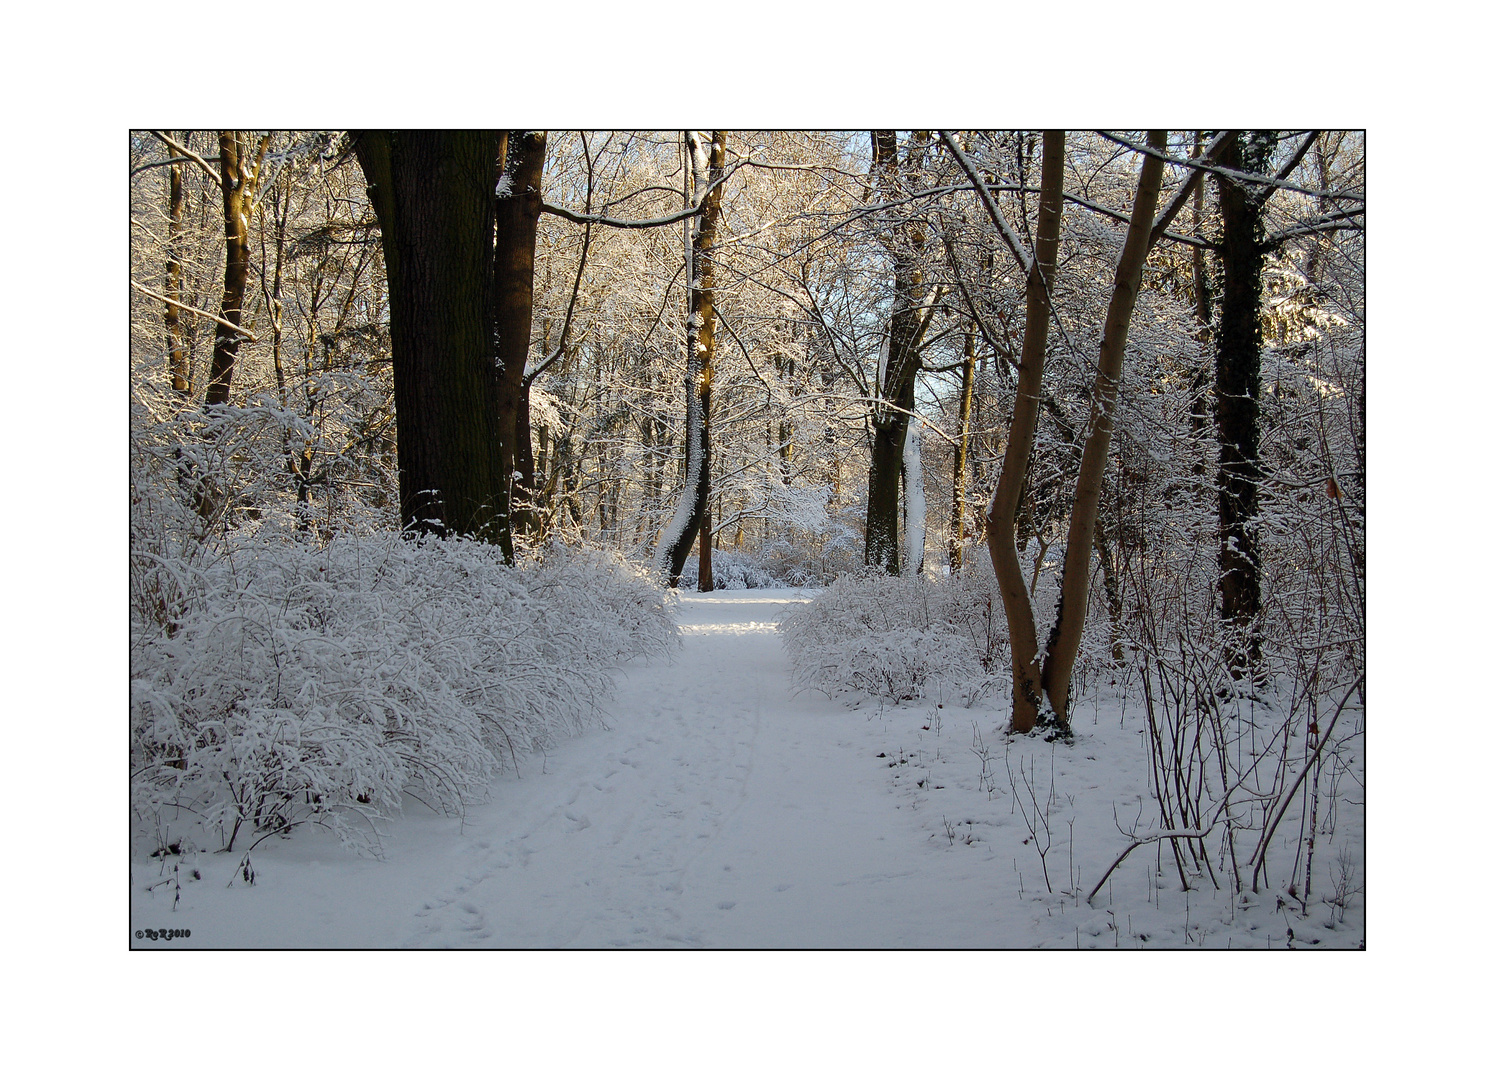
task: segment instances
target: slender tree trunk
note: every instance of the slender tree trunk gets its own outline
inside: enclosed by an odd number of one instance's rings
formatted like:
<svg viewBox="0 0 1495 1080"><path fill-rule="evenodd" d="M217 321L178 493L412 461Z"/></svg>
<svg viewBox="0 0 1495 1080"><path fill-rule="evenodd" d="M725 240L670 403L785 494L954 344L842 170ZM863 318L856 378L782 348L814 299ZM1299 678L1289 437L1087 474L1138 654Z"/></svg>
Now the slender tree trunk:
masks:
<svg viewBox="0 0 1495 1080"><path fill-rule="evenodd" d="M1240 675L1260 657L1260 642L1254 625L1261 610L1255 520L1258 508L1261 273L1264 264L1263 207L1271 189L1257 190L1237 181L1220 181L1223 283L1216 348L1215 383L1215 420L1219 443L1219 573L1222 620L1243 635L1242 649L1232 660L1233 673ZM1248 132L1232 137L1221 160L1226 167L1262 173L1276 139L1270 132Z"/></svg>
<svg viewBox="0 0 1495 1080"><path fill-rule="evenodd" d="M402 528L422 533L471 535L497 543L505 489L499 475L494 335L494 238L500 136L493 131L365 131L358 134L356 151L379 222L387 272L396 403Z"/></svg>
<svg viewBox="0 0 1495 1080"><path fill-rule="evenodd" d="M1016 520L1037 426L1047 337L1051 312L1048 284L1054 282L1063 202L1064 131L1044 131L1043 138L1038 225L1033 261L1027 280L1025 330L1018 370L1018 384L1000 477L987 512L987 541L1004 607L1012 650L1013 684L1012 730L1021 733L1033 730L1042 709L1042 684L1036 626L1030 597L1016 547Z"/></svg>
<svg viewBox="0 0 1495 1080"><path fill-rule="evenodd" d="M186 201L183 168L181 164L170 165L168 177L169 223L165 289L167 302L164 320L169 372L172 389L178 407L185 406L190 400L192 391L186 347L181 335L180 308L183 274L181 259L181 248Z"/></svg>
<svg viewBox="0 0 1495 1080"><path fill-rule="evenodd" d="M1043 686L1054 713L1055 726L1067 734L1070 682L1087 611L1091 560L1104 471L1108 459L1126 340L1148 252L1164 165L1158 157L1144 157L1130 223L1115 277L1115 283L1103 330L1096 381L1093 389L1090 428L1081 462L1069 524L1058 618L1052 633L1043 668ZM1161 151L1166 147L1166 131L1149 131L1149 145Z"/></svg>
<svg viewBox="0 0 1495 1080"><path fill-rule="evenodd" d="M249 161L248 135L237 131L223 131L219 133L220 171L226 248L225 277L219 317L235 326L242 326L250 258L249 227L255 189L268 138L262 137L256 161ZM209 407L226 404L229 399L235 363L242 336L220 323L215 330L215 341L204 405Z"/></svg>
<svg viewBox="0 0 1495 1080"><path fill-rule="evenodd" d="M948 545L950 569L954 572L962 568L966 511L965 496L970 424L975 378L975 336L973 331L967 330L964 340L965 350L959 411L959 436L955 453L952 482L952 512Z"/></svg>
<svg viewBox="0 0 1495 1080"><path fill-rule="evenodd" d="M671 588L677 587L681 571L700 530L710 492L710 428L715 332L713 250L716 238L723 185L717 183L725 170L726 131L715 131L707 148L696 131L688 134L695 205L704 198L704 212L696 220L687 254L691 264L688 274L688 309L686 347L686 477L679 504L661 539L656 558L656 567L665 575Z"/></svg>
<svg viewBox="0 0 1495 1080"><path fill-rule="evenodd" d="M495 279L496 298L494 324L497 358L498 398L495 432L498 443L501 496L497 525L499 542L508 563L514 560L510 506L514 494L529 498L531 490L515 484L525 480L524 462L530 458L527 387L523 384L532 328L535 252L547 136L545 131L510 131L505 140L506 156L496 208Z"/></svg>

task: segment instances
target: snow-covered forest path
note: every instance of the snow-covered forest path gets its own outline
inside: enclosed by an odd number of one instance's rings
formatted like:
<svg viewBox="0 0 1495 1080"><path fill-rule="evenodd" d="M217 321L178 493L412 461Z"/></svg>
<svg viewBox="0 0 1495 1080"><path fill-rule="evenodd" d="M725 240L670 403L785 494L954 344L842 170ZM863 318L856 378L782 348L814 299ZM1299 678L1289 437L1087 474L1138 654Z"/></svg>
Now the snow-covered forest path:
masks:
<svg viewBox="0 0 1495 1080"><path fill-rule="evenodd" d="M675 663L633 664L621 680L608 729L559 746L540 770L499 786L493 804L479 809L460 840L462 874L438 886L399 943L406 946L669 947L861 947L973 945L971 915L941 910L952 890L926 873L931 848L890 786L885 763L867 741L868 716L805 694L791 698L783 652L773 626L789 598L691 596L681 597L682 651Z"/></svg>
<svg viewBox="0 0 1495 1080"><path fill-rule="evenodd" d="M921 791L912 768L888 767L909 740L907 711L852 710L810 692L791 697L786 658L774 628L786 605L806 600L790 589L680 597L683 648L673 661L635 661L618 674L616 698L605 706L606 725L564 742L493 785L491 802L470 807L461 823L411 803L403 817L384 826L383 859L358 858L321 832L267 838L250 856L255 885L246 888L238 867L243 854L202 854L174 912L170 888L132 889L132 929L186 927L192 936L169 947L972 947L1009 942L1014 925L1001 926L991 846L954 844L919 814ZM163 873L154 862L134 868L136 887Z"/></svg>
<svg viewBox="0 0 1495 1080"><path fill-rule="evenodd" d="M491 798L456 821L409 801L402 817L381 826L380 859L358 857L324 831L264 836L248 854L252 888L245 881L246 848L133 863L130 939L136 948L380 947L385 948L1031 948L1280 947L1291 940L1310 947L1353 948L1364 940L1363 909L1356 900L1349 921L1324 901L1298 914L1280 896L1238 897L1228 889L1178 889L1157 849L1118 868L1093 906L1079 900L1133 833L1153 827L1145 725L1113 695L1085 699L1074 745L1004 738L1003 703L850 707L809 691L792 696L776 624L788 606L809 599L791 589L680 595L682 648L674 660L637 660L623 667L601 724L492 784ZM1335 860L1364 828L1347 816ZM1290 837L1273 863L1274 882L1291 867ZM1332 892L1337 861L1325 868Z"/></svg>

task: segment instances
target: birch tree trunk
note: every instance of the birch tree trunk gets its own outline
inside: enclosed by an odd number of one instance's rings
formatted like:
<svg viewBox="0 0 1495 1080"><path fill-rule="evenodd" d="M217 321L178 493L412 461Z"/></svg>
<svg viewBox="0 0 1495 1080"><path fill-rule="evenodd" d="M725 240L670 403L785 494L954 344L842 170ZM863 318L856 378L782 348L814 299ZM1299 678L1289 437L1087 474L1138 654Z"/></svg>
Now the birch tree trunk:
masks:
<svg viewBox="0 0 1495 1080"><path fill-rule="evenodd" d="M675 514L662 535L655 559L656 569L665 576L671 588L677 587L684 563L699 532L710 491L710 423L715 331L713 249L715 244L723 186L717 183L725 169L726 131L714 131L707 147L702 140L703 132L687 132L686 139L689 149L694 205L704 205L704 211L695 218L687 253L690 264L687 270L686 388L685 482Z"/></svg>
<svg viewBox="0 0 1495 1080"><path fill-rule="evenodd" d="M1133 209L1104 326L1097 373L1092 396L1090 424L1077 480L1067 539L1058 618L1052 631L1043 668L1043 687L1053 711L1054 724L1064 735L1069 733L1068 713L1070 684L1087 610L1092 555L1103 477L1109 453L1126 340L1150 244L1164 164L1159 157L1147 156L1143 160ZM1162 152L1166 145L1166 131L1155 130L1148 133L1149 146Z"/></svg>

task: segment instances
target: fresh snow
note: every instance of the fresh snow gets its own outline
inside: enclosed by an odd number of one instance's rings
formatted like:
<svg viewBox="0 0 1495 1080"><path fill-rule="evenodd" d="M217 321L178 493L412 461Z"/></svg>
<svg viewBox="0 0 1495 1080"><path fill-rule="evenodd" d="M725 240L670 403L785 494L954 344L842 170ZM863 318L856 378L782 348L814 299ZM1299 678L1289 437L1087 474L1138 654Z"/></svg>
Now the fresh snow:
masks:
<svg viewBox="0 0 1495 1080"><path fill-rule="evenodd" d="M380 859L355 856L326 835L272 836L247 853L253 884L244 881L246 850L153 859L137 848L129 875L133 948L372 947L427 948L1256 948L1294 946L1354 948L1364 939L1363 891L1352 893L1345 918L1321 901L1304 914L1270 891L1242 899L1228 888L1181 891L1169 857L1152 844L1133 852L1090 906L1082 898L1127 842L1119 830L1149 813L1142 717L1102 695L1077 707L1075 745L1003 737L1003 701L849 707L808 690L792 696L776 625L783 613L814 594L793 590L680 595L684 645L676 661L635 661L623 669L604 723L493 784L491 802L469 807L464 820L440 817L413 803L387 828ZM1323 851L1317 873L1329 882L1338 853ZM151 940L146 931L190 930L190 937ZM1363 837L1363 823L1340 822L1339 836ZM1350 848L1347 863L1363 867L1363 853Z"/></svg>

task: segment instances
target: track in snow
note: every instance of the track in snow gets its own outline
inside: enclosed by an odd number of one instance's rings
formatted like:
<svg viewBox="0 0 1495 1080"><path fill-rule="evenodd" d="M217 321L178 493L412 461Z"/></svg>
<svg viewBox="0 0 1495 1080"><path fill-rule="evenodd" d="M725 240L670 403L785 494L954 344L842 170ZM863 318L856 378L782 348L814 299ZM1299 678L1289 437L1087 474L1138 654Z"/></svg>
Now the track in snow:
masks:
<svg viewBox="0 0 1495 1080"><path fill-rule="evenodd" d="M622 676L608 729L567 743L520 778L498 785L493 803L473 815L461 841L465 871L420 907L414 931L400 943L409 947L867 947L981 943L940 915L949 881L920 874L931 848L899 806L866 737L870 719L806 694L791 699L783 653L773 626L788 599L734 596L684 596L680 608L684 647L675 663L634 664ZM956 924L969 923L972 896L965 895Z"/></svg>

